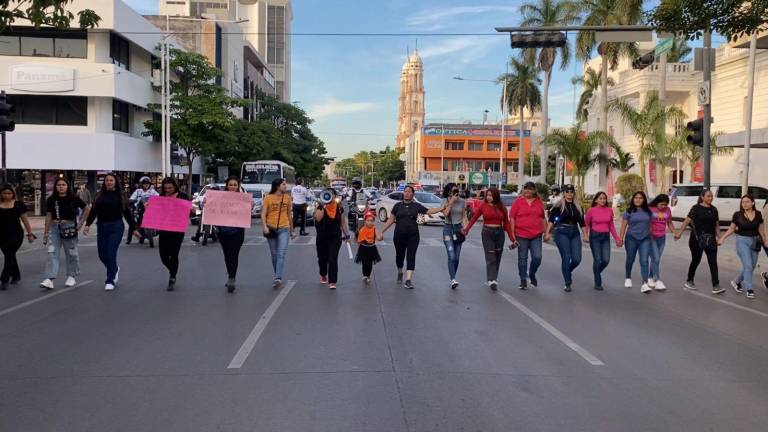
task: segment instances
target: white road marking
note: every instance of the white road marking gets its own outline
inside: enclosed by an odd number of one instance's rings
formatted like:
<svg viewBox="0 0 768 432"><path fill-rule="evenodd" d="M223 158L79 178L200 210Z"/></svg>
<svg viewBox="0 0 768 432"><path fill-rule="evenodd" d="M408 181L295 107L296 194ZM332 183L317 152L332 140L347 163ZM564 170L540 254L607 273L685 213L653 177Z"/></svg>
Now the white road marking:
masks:
<svg viewBox="0 0 768 432"><path fill-rule="evenodd" d="M546 330L552 335L581 356L583 358L593 366L604 366L604 364L601 360L584 348L579 345L541 317L529 309L507 293L499 289L498 293L510 303Z"/></svg>
<svg viewBox="0 0 768 432"><path fill-rule="evenodd" d="M92 280L88 280L79 283L74 286L55 291L51 293L20 304L4 310L0 311L0 317L22 309L37 303L65 293L74 290L78 288L89 284L93 282Z"/></svg>
<svg viewBox="0 0 768 432"><path fill-rule="evenodd" d="M260 318L237 352L228 366L228 369L237 369L241 368L255 346L266 327L275 314L277 310L295 285L297 281L291 280L286 283L272 303Z"/></svg>
<svg viewBox="0 0 768 432"><path fill-rule="evenodd" d="M713 301L723 304L748 312L767 318L768 318L768 313L760 311L725 300L709 295L693 290L683 289L688 293Z"/></svg>

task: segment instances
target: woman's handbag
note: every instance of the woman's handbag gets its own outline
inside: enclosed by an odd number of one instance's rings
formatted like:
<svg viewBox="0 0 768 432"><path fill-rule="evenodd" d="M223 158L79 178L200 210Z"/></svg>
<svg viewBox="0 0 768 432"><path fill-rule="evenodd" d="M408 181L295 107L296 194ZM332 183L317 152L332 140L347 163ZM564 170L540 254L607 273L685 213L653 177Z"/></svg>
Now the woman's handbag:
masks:
<svg viewBox="0 0 768 432"><path fill-rule="evenodd" d="M752 236L750 247L753 251L758 252L763 248L763 243L761 238L762 237L758 235L753 237Z"/></svg>
<svg viewBox="0 0 768 432"><path fill-rule="evenodd" d="M56 218L58 226L59 235L61 239L68 240L76 238L78 235L77 223L73 222L62 222L60 215L59 201L55 199L55 208Z"/></svg>
<svg viewBox="0 0 768 432"><path fill-rule="evenodd" d="M281 198L280 204L278 210L278 216L277 227L273 228L274 227L268 227L268 233L264 235L265 238L272 239L277 238L278 234L278 231L282 214L282 206L284 198L284 194Z"/></svg>

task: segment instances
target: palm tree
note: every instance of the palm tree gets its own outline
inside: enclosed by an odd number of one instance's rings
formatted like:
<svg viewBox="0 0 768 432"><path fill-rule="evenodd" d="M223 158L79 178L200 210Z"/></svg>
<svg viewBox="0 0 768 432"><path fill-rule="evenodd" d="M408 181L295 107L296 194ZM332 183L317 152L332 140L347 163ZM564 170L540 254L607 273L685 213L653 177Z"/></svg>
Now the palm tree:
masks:
<svg viewBox="0 0 768 432"><path fill-rule="evenodd" d="M696 165L703 156L703 148L690 145L686 141L686 145L681 148L678 156L687 160L690 168L689 181L693 182L694 171ZM719 147L717 144L718 138L723 132L716 132L711 135L710 142L710 151L712 156L717 156L732 155L734 151L733 147ZM684 129L681 132L684 141L690 133Z"/></svg>
<svg viewBox="0 0 768 432"><path fill-rule="evenodd" d="M568 129L557 129L552 131L544 140L547 144L552 146L558 150L567 160L573 167L573 175L576 179L577 187L577 191L581 198L584 188L584 178L588 171L600 163L606 163L605 156L598 153L597 150L602 146L615 146L616 142L608 133L601 131L596 131L588 133L583 132L581 126L583 124L579 123Z"/></svg>
<svg viewBox="0 0 768 432"><path fill-rule="evenodd" d="M620 171L625 172L625 173L632 169L635 165L633 156L630 152L625 152L619 144L614 142L610 146L613 150L614 156L609 159L608 164L610 168Z"/></svg>
<svg viewBox="0 0 768 432"><path fill-rule="evenodd" d="M580 122L586 122L588 114L586 107L587 104L594 94L595 90L600 87L601 81L600 75L595 70L588 66L584 76L575 77L571 80L574 85L582 85L582 90L576 110L576 119ZM615 82L613 78L609 77L607 80L607 86L614 86Z"/></svg>
<svg viewBox="0 0 768 432"><path fill-rule="evenodd" d="M670 168L672 160L687 146L686 136L682 134L677 134L662 136L658 134L645 148L644 153L639 156L643 159L655 161L660 192L668 190L667 179L667 174Z"/></svg>
<svg viewBox="0 0 768 432"><path fill-rule="evenodd" d="M522 185L522 181L525 173L524 167L525 163L525 149L523 142L525 126L524 120L524 114L526 107L532 112L540 108L542 99L539 87L541 81L534 65L511 58L510 64L512 72L504 74L497 79L497 82L505 82L506 94L502 94L502 102L506 102L508 114L519 112L520 120L519 173L518 183ZM499 169L504 171L504 166Z"/></svg>
<svg viewBox="0 0 768 432"><path fill-rule="evenodd" d="M579 6L575 2L568 0L533 0L520 6L520 11L523 17L521 26L526 27L555 26L563 26L577 24L580 20ZM565 70L569 64L571 57L570 45L566 42L565 46L558 48L529 48L522 51L522 58L528 62L536 65L543 74L542 127L541 125L542 136L546 136L548 132L549 121L548 112L548 98L553 68L559 57L561 71ZM542 144L541 153L541 172L546 172L547 151L546 146Z"/></svg>
<svg viewBox="0 0 768 432"><path fill-rule="evenodd" d="M665 106L660 100L657 91L649 91L642 106L638 109L624 100L614 100L609 105L609 109L619 114L623 120L632 131L639 143L639 159L640 174L646 182L646 189L648 184L646 177L646 163L650 151L647 147L655 142L664 140L664 126L682 120L686 115L678 106Z"/></svg>
<svg viewBox="0 0 768 432"><path fill-rule="evenodd" d="M687 44L687 40L682 36L676 36L673 41L671 49L667 53L667 61L671 63L685 63L690 61L689 57L692 52L692 48Z"/></svg>

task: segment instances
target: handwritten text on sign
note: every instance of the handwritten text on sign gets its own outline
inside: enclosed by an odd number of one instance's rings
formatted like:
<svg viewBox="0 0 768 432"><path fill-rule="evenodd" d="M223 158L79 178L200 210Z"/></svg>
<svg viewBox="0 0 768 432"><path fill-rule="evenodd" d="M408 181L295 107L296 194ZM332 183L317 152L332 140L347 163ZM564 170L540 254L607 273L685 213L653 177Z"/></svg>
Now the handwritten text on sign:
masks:
<svg viewBox="0 0 768 432"><path fill-rule="evenodd" d="M205 195L203 214L203 224L208 225L245 228L251 228L251 210L253 198L249 193L232 192L209 190Z"/></svg>
<svg viewBox="0 0 768 432"><path fill-rule="evenodd" d="M165 231L182 232L186 232L189 222L190 211L192 203L187 200L168 197L154 196L149 198L148 204L142 220L142 227Z"/></svg>

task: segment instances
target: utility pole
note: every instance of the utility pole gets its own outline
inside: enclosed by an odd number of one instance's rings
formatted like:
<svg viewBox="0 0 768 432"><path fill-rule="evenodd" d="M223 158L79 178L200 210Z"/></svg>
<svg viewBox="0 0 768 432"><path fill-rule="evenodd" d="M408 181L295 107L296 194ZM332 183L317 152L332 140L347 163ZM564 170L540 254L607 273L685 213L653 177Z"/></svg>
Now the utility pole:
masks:
<svg viewBox="0 0 768 432"><path fill-rule="evenodd" d="M751 34L749 50L748 71L747 93L745 123L744 164L744 170L742 176L742 195L747 194L749 185L750 155L751 141L752 115L754 91L755 62L757 42L757 31Z"/></svg>
<svg viewBox="0 0 768 432"><path fill-rule="evenodd" d="M711 182L711 123L712 119L711 102L711 71L712 67L711 48L711 33L708 29L703 36L703 78L704 84L709 90L707 100L703 107L704 114L702 130L703 136L703 159L704 177L703 190L709 190Z"/></svg>

